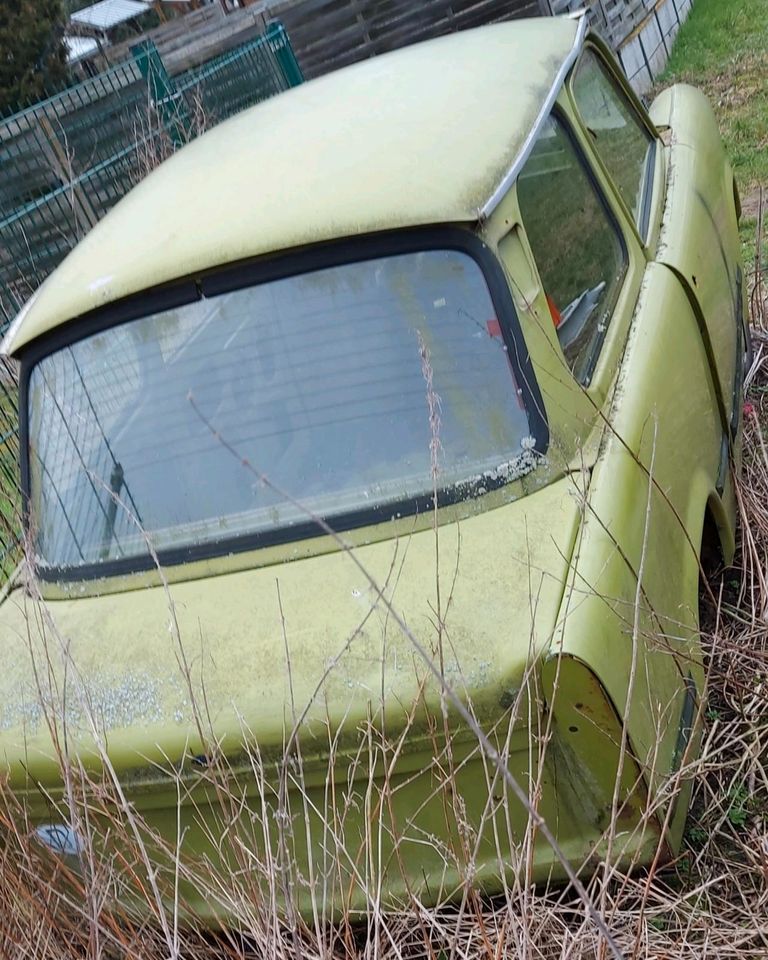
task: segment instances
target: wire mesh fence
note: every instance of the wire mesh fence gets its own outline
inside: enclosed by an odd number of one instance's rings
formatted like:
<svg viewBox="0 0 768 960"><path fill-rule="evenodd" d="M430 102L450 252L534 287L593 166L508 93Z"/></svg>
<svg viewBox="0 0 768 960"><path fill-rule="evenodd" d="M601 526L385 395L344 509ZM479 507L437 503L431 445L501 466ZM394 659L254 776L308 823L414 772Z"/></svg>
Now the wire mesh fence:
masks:
<svg viewBox="0 0 768 960"><path fill-rule="evenodd" d="M284 28L275 21L264 34L175 78L170 76L152 42L136 45L129 60L16 114L0 120L0 314L1 335L27 299L93 225L158 162L206 128L303 80ZM5 360L0 366L0 574L8 572L18 545L18 396L15 363Z"/></svg>
<svg viewBox="0 0 768 960"><path fill-rule="evenodd" d="M289 77L285 76L284 71L270 46L260 37L232 51L221 55L194 69L179 75L174 80L177 98L183 97L184 107L189 116L200 110L208 122L216 122L229 116L277 93L285 87L287 81L292 85L301 81L301 76L294 64L286 67ZM242 84L242 74L245 69L251 78L249 84ZM272 40L279 43L279 37Z"/></svg>
<svg viewBox="0 0 768 960"><path fill-rule="evenodd" d="M177 78L170 77L152 43L134 49L134 58L5 120L0 122L0 212L0 290L12 304L38 286L74 245L146 172L148 148L161 155L196 135L200 125L195 120L195 110L201 106L207 123L214 123L301 80L300 74L291 70L290 48L282 27L274 24L268 33Z"/></svg>
<svg viewBox="0 0 768 960"><path fill-rule="evenodd" d="M78 240L134 182L136 119L149 108L148 87L135 58L0 123L0 165L5 173L0 186L0 283L15 299L38 286Z"/></svg>

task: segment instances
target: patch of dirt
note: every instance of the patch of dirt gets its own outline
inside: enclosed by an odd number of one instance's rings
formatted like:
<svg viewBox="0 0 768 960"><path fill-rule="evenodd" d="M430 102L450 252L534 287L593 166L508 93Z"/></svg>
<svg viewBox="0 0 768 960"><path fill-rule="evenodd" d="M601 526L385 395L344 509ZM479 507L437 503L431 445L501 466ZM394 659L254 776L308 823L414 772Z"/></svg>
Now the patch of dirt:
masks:
<svg viewBox="0 0 768 960"><path fill-rule="evenodd" d="M748 191L745 195L741 197L742 215L742 219L757 219L759 215L761 200L765 211L768 198L768 192L758 186Z"/></svg>

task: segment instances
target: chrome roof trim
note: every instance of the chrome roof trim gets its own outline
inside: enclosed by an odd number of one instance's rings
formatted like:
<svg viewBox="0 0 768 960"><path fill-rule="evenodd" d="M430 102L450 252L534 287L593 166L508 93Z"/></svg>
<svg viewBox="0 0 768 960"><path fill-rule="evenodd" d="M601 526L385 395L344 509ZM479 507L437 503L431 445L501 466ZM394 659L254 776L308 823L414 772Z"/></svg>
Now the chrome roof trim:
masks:
<svg viewBox="0 0 768 960"><path fill-rule="evenodd" d="M40 287L38 287L26 301L16 315L7 328L0 344L0 357L12 357L12 344L27 315L36 301Z"/></svg>
<svg viewBox="0 0 768 960"><path fill-rule="evenodd" d="M582 50L588 27L587 11L583 10L568 16L572 19L579 18L579 23L573 45L569 54L562 64L547 95L536 119L512 165L489 198L479 211L478 220L482 221L490 217L515 181L528 158L543 126L550 114L568 73Z"/></svg>

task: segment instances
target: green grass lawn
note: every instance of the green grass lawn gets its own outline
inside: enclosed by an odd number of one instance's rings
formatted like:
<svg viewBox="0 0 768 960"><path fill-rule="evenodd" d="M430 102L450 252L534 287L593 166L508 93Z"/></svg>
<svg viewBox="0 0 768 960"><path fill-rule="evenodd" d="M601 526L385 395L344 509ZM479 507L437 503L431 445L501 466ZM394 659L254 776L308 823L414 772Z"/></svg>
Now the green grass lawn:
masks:
<svg viewBox="0 0 768 960"><path fill-rule="evenodd" d="M722 134L735 171L743 203L742 237L746 262L753 263L756 218L760 185L768 193L768 0L695 0L691 14L679 34L666 70L660 81L663 86L675 82L687 82L702 88L709 97L717 114Z"/></svg>

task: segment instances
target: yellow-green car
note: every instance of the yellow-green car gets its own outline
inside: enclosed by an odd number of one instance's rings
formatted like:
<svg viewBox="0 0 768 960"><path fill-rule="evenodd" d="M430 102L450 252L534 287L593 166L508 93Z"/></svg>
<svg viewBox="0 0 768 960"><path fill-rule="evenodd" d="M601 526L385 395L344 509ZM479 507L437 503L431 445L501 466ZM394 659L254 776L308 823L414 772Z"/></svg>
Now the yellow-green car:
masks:
<svg viewBox="0 0 768 960"><path fill-rule="evenodd" d="M583 18L551 18L491 26L404 49L306 84L219 125L153 172L86 237L26 306L5 339L4 351L21 362L22 465L28 561L6 591L0 610L0 764L33 835L86 875L90 856L110 857L127 904L151 887L206 923L228 922L247 900L329 915L449 899L476 882L484 889L565 877L565 865L540 830L543 817L573 869L585 872L606 856L623 868L671 857L681 840L705 680L698 636L699 556L714 545L727 563L734 551L743 377L748 350L736 187L708 102L690 86L671 87L646 111ZM484 748L454 699L464 704L502 759Z"/></svg>

